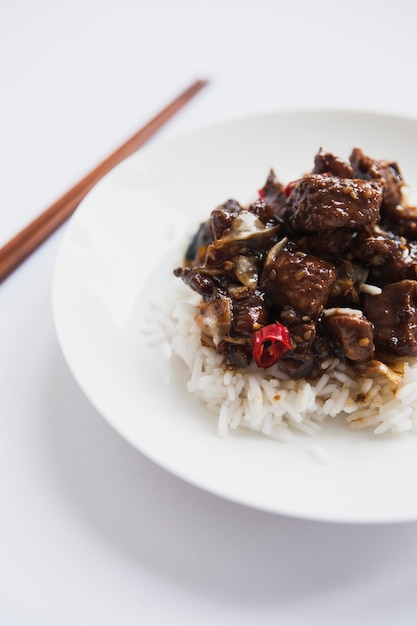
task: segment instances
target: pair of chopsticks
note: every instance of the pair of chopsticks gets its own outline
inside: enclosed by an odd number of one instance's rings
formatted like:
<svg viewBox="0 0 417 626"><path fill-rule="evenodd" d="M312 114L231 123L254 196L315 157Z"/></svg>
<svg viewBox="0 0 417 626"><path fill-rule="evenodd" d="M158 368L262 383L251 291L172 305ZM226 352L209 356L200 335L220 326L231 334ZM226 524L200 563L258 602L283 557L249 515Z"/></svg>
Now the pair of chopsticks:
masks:
<svg viewBox="0 0 417 626"><path fill-rule="evenodd" d="M204 80L197 80L178 96L129 139L111 154L73 187L21 231L0 249L0 284L61 225L70 217L81 201L99 180L114 167L141 147L177 112L208 83Z"/></svg>

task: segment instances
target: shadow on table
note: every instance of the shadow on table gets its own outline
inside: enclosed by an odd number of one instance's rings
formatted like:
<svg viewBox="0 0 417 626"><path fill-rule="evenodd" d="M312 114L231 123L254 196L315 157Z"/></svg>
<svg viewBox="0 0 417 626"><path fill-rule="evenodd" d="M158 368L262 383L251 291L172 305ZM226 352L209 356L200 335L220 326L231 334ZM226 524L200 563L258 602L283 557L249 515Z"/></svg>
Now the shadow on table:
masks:
<svg viewBox="0 0 417 626"><path fill-rule="evenodd" d="M370 525L350 525L313 522L289 518L253 510L206 493L163 470L134 449L113 431L90 404L71 376L57 348L57 353L53 354L47 396L47 454L61 491L67 495L75 515L79 516L111 545L145 567L208 598L250 606L300 601L313 594L320 596L334 590L359 585L402 561L410 550L416 552L416 524Z"/></svg>

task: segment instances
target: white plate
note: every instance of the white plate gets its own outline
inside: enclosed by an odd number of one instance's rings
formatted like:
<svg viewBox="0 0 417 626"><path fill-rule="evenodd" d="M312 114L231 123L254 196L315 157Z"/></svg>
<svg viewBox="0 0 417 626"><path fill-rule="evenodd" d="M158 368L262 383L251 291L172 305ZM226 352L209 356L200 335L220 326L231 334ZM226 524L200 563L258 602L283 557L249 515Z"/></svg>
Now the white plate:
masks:
<svg viewBox="0 0 417 626"><path fill-rule="evenodd" d="M266 114L227 122L146 148L114 170L90 193L71 219L58 257L53 285L53 308L57 332L63 353L79 385L104 418L137 449L174 474L208 491L240 503L271 512L318 520L349 522L391 522L417 519L417 434L378 437L366 432L351 432L335 419L317 438L298 434L292 443L282 444L249 432L236 432L223 439L217 435L216 419L185 391L185 375L181 366L169 359L162 348L149 347L139 327L151 293L162 292L181 253L178 241L198 220L207 218L211 209L231 196L245 203L253 198L273 166L282 181L291 180L310 169L319 146L347 158L354 145L375 157L397 160L412 190L417 190L417 120L357 112L297 111ZM319 444L329 456L329 464L320 464L311 452L312 444Z"/></svg>

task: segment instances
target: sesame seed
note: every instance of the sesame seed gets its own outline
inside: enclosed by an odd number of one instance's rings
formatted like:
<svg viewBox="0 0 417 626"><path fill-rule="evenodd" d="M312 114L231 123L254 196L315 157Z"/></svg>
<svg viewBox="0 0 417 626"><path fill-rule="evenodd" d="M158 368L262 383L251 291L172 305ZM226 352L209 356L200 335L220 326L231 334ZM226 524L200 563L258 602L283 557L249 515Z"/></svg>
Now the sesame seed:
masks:
<svg viewBox="0 0 417 626"><path fill-rule="evenodd" d="M308 273L304 270L306 269L303 269L301 270L295 274L295 278L298 282L299 281L305 278L307 274Z"/></svg>

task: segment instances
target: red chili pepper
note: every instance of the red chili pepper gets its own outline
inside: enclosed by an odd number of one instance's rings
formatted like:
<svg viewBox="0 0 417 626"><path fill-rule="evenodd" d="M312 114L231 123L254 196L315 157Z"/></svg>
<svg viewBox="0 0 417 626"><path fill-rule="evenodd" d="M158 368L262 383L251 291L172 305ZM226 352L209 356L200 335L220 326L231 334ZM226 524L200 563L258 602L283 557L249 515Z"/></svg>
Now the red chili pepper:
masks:
<svg viewBox="0 0 417 626"><path fill-rule="evenodd" d="M292 191L292 189L297 181L293 181L289 183L288 183L285 188L285 193L286 197L289 197Z"/></svg>
<svg viewBox="0 0 417 626"><path fill-rule="evenodd" d="M268 368L274 364L287 352L292 349L289 329L278 322L265 326L254 333L252 354L257 366L263 368Z"/></svg>

